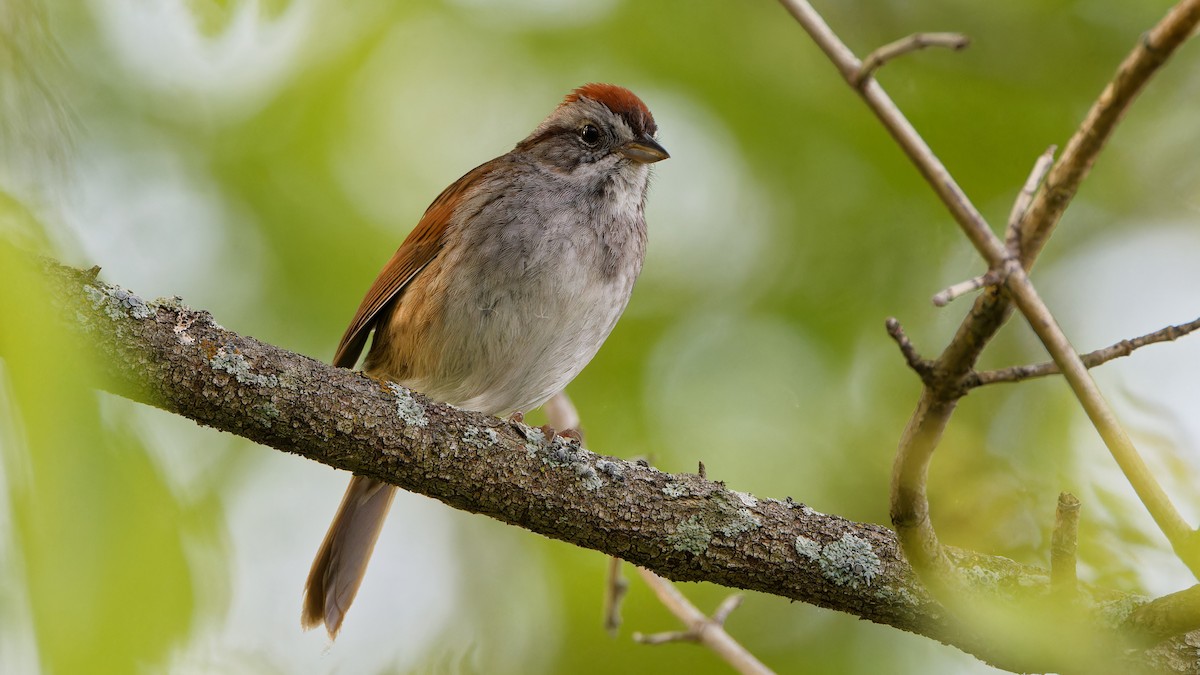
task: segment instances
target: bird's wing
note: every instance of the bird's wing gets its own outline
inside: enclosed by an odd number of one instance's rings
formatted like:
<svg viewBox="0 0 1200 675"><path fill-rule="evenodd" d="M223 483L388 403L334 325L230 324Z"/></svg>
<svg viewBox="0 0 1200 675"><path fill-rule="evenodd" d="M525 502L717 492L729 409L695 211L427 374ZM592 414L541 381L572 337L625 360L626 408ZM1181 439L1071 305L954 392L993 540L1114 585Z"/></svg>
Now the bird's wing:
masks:
<svg viewBox="0 0 1200 675"><path fill-rule="evenodd" d="M408 285L441 251L451 216L465 193L492 170L494 164L490 162L474 169L444 190L430 206L422 218L381 271L366 294L340 342L332 365L352 369L357 362L369 334L381 312L389 303L397 300Z"/></svg>

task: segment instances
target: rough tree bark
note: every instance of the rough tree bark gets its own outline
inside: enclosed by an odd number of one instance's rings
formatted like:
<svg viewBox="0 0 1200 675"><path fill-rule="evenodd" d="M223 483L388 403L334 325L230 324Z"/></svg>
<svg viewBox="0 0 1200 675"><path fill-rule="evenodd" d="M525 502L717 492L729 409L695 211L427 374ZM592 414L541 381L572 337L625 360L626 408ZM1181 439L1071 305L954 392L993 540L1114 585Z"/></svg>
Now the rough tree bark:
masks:
<svg viewBox="0 0 1200 675"><path fill-rule="evenodd" d="M102 380L90 384L243 437L341 469L361 473L440 500L455 508L483 514L540 534L620 557L673 580L700 581L768 593L836 610L939 640L1007 669L1024 671L1077 670L1081 665L1062 650L1015 648L1002 634L967 627L929 596L902 555L893 530L823 514L791 499L758 498L696 475L665 473L647 465L598 455L560 437L547 439L540 430L429 401L420 394L257 341L220 327L208 312L193 310L174 300L147 302L123 289L97 281L96 274L49 264L47 274L64 328L78 335L81 348L92 351ZM1085 651L1124 671L1200 672L1195 656L1200 634L1180 635L1147 651L1126 619L1148 600L1107 589L1081 587L1080 600L1069 619L1087 641ZM967 581L961 592L999 598L1018 608L1053 597L1048 571L997 557L949 549ZM1053 625L1065 626L1061 612Z"/></svg>

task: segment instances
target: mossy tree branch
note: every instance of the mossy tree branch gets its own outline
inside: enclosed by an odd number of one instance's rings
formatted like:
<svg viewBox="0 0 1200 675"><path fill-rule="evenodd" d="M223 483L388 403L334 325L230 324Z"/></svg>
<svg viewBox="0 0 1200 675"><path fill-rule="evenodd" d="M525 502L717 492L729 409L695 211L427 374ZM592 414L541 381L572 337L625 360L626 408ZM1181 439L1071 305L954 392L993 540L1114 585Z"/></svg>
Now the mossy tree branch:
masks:
<svg viewBox="0 0 1200 675"><path fill-rule="evenodd" d="M1087 606L1070 619L1081 649L1063 652L1063 617L1056 617L1045 649L1013 648L1008 640L954 619L927 593L902 555L894 531L817 512L790 499L759 499L696 475L664 473L647 465L594 454L563 438L546 439L537 429L431 402L420 394L242 336L218 326L208 312L189 309L176 300L147 302L88 273L51 264L48 275L62 322L94 356L102 380L88 383L254 441L342 469L361 473L437 499L455 508L487 515L553 538L620 557L672 580L701 581L768 593L840 611L942 641L1007 669L1033 671L1077 669L1080 658L1164 672L1200 672L1195 661L1175 658L1190 648L1184 635L1146 652L1129 648L1134 634L1122 624L1145 600L1114 591L1084 587ZM1005 559L947 548L966 578L965 592L1003 598L1014 607L1043 603L1051 594L1048 572Z"/></svg>

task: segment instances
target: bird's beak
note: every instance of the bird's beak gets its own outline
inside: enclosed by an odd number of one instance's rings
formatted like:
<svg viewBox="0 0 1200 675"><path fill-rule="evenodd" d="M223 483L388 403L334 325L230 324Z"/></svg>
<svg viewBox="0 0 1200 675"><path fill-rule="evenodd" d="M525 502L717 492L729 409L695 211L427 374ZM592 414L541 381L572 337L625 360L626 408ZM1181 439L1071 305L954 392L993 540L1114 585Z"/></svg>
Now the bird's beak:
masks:
<svg viewBox="0 0 1200 675"><path fill-rule="evenodd" d="M639 139L628 142L616 149L623 156L636 162L646 164L657 162L669 158L669 153L657 142L647 135Z"/></svg>

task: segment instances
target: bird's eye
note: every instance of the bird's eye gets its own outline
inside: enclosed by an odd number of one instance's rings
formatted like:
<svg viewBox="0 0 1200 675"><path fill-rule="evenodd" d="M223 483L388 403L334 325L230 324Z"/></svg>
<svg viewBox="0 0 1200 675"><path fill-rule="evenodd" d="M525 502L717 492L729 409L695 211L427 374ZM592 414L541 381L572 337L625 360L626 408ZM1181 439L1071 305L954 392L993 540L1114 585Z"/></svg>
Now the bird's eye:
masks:
<svg viewBox="0 0 1200 675"><path fill-rule="evenodd" d="M589 146L595 146L599 141L601 134L598 128L591 124L586 124L579 129L579 136L583 143Z"/></svg>

